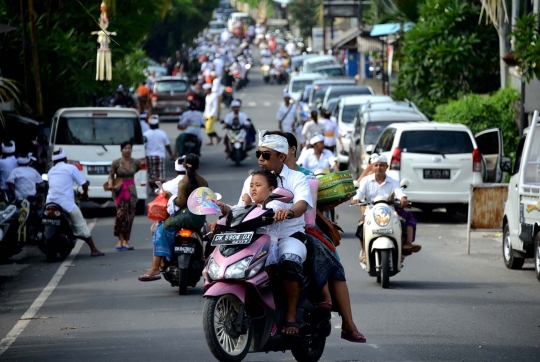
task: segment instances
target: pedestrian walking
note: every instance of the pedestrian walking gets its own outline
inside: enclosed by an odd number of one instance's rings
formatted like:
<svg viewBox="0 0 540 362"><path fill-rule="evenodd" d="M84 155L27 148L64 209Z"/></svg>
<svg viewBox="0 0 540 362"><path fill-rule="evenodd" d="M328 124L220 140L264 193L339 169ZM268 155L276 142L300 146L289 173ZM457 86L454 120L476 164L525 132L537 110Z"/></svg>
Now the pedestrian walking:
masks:
<svg viewBox="0 0 540 362"><path fill-rule="evenodd" d="M111 167L108 179L108 189L112 191L116 207L116 216L114 226L114 236L118 237L118 241L116 247L116 251L135 250L129 243L133 222L135 215L137 202L138 202L136 186L135 187L134 176L141 168L141 162L132 158L132 144L129 142L122 142L121 147L122 157L113 161Z"/></svg>
<svg viewBox="0 0 540 362"><path fill-rule="evenodd" d="M291 97L289 93L284 93L283 97L284 99L284 104L279 107L276 118L277 118L279 131L284 132L288 132L295 133L294 126L296 120L297 114L295 104L291 102Z"/></svg>
<svg viewBox="0 0 540 362"><path fill-rule="evenodd" d="M324 128L324 144L325 148L333 152L335 151L336 143L336 138L340 143L342 151L344 148L338 125L335 121L331 119L330 111L323 109L320 111L321 119L320 124L322 124Z"/></svg>
<svg viewBox="0 0 540 362"><path fill-rule="evenodd" d="M143 134L146 139L145 147L146 155L146 161L148 176L148 183L152 190L155 188L155 181L165 182L166 178L165 167L165 156L166 158L165 150L169 153L170 157L174 159L174 155L170 146L170 142L168 136L164 131L159 129L159 116L153 114L149 119L149 125L150 129Z"/></svg>
<svg viewBox="0 0 540 362"><path fill-rule="evenodd" d="M205 127L207 135L209 138L209 143L206 145L213 145L213 138L217 138L217 144L220 144L221 138L215 131L215 127L214 125L217 119L218 113L218 102L219 98L217 94L212 92L212 84L203 84L203 88L206 92L205 105L205 109L203 114L205 121Z"/></svg>

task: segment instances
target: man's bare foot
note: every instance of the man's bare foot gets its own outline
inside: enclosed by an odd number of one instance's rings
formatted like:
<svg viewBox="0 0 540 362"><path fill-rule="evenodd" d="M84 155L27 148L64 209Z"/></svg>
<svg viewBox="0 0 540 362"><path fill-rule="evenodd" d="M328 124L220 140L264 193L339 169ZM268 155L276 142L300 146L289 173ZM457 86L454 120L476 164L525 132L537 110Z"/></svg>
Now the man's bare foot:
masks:
<svg viewBox="0 0 540 362"><path fill-rule="evenodd" d="M284 335L293 335L298 334L299 330L299 328L298 323L294 322L285 322L282 328L281 333Z"/></svg>

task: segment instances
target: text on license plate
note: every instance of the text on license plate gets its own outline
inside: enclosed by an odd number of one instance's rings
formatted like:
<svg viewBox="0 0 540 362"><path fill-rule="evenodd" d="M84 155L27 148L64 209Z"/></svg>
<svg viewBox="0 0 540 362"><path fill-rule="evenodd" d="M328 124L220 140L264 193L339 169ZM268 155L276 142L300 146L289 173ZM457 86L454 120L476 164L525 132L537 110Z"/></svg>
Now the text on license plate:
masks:
<svg viewBox="0 0 540 362"><path fill-rule="evenodd" d="M450 170L448 169L424 169L423 172L424 179L450 179Z"/></svg>
<svg viewBox="0 0 540 362"><path fill-rule="evenodd" d="M393 229L376 229L378 230L373 230L373 234L384 234L389 235L387 234L392 234L394 233Z"/></svg>
<svg viewBox="0 0 540 362"><path fill-rule="evenodd" d="M213 239L211 244L212 246L219 245L245 245L250 243L252 239L254 232L246 232L244 233L229 233L219 234L215 235Z"/></svg>
<svg viewBox="0 0 540 362"><path fill-rule="evenodd" d="M59 219L42 219L42 224L45 225L59 225L61 224L61 220Z"/></svg>
<svg viewBox="0 0 540 362"><path fill-rule="evenodd" d="M105 166L87 166L87 173L90 175L108 175L110 171L110 167L112 166L107 166L103 165Z"/></svg>
<svg viewBox="0 0 540 362"><path fill-rule="evenodd" d="M174 251L180 253L190 254L194 254L195 253L195 249L194 247L180 246L175 246Z"/></svg>

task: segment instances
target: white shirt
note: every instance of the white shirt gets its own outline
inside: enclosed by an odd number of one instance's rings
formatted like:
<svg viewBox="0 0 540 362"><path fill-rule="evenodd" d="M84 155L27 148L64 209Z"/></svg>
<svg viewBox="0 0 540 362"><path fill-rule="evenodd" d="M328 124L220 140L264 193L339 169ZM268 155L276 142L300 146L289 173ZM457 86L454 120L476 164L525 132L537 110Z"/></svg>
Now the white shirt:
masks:
<svg viewBox="0 0 540 362"><path fill-rule="evenodd" d="M217 77L212 82L212 93L216 93L219 97L222 93L221 88L221 78Z"/></svg>
<svg viewBox="0 0 540 362"><path fill-rule="evenodd" d="M146 156L157 156L162 158L166 157L165 149L166 151L166 146L170 144L167 134L163 130L159 129L150 129L143 134L146 139L145 147L146 151Z"/></svg>
<svg viewBox="0 0 540 362"><path fill-rule="evenodd" d="M230 38L230 34L228 30L224 30L221 34L220 36L221 40L223 43L227 43L228 42Z"/></svg>
<svg viewBox="0 0 540 362"><path fill-rule="evenodd" d="M233 120L236 116L239 120L239 123L244 126L250 125L250 123L247 118L247 115L243 112L239 111L238 115L235 115L234 112L229 112L226 116L224 122L228 125L232 125L233 121Z"/></svg>
<svg viewBox="0 0 540 362"><path fill-rule="evenodd" d="M290 103L288 108L284 104L279 107L276 117L278 121L282 121L282 128L283 132L294 132L293 125L296 120L297 113L296 108L294 104Z"/></svg>
<svg viewBox="0 0 540 362"><path fill-rule="evenodd" d="M378 183L375 178L375 173L365 177L361 180L357 193L352 199L362 200L365 196L368 201L372 201L375 197L380 196L387 197L393 193L394 193L395 197L399 199L406 196L399 184L399 182L392 178L387 175L385 181L381 184Z"/></svg>
<svg viewBox="0 0 540 362"><path fill-rule="evenodd" d="M178 125L185 128L185 133L195 135L201 140L203 136L201 127L205 125L205 123L202 112L193 110L188 110L181 115Z"/></svg>
<svg viewBox="0 0 540 362"><path fill-rule="evenodd" d="M294 196L293 205L299 201L304 201L308 203L308 212L314 207L312 199L310 187L306 177L303 173L289 169L285 164L278 178L278 186L286 189L292 192ZM283 228L288 231L288 236L298 232L304 232L305 223L304 216L293 218L282 221ZM244 183L241 195L238 203L242 203L242 195L246 194L250 195L250 185L252 176L249 176Z"/></svg>
<svg viewBox="0 0 540 362"><path fill-rule="evenodd" d="M222 58L221 57L217 57L219 58L214 59L213 64L214 64L214 68L216 73L219 78L221 77L223 72L224 62Z"/></svg>
<svg viewBox="0 0 540 362"><path fill-rule="evenodd" d="M303 151L298 160L298 164L307 169L314 172L318 170L322 170L326 169L331 168L336 164L334 155L331 151L324 149L321 155L320 159L316 156L315 151L313 148Z"/></svg>
<svg viewBox="0 0 540 362"><path fill-rule="evenodd" d="M148 76L147 78L146 85L150 90L152 93L156 81L156 77Z"/></svg>
<svg viewBox="0 0 540 362"><path fill-rule="evenodd" d="M72 212L77 206L75 202L73 187L74 182L81 186L87 182L81 172L73 165L63 162L59 162L48 171L49 188L46 202L48 203L52 202L60 205L68 213Z"/></svg>
<svg viewBox="0 0 540 362"><path fill-rule="evenodd" d="M325 131L323 125L316 122L312 120L310 120L304 124L302 131L302 135L308 139L309 139L315 135L320 134L324 134Z"/></svg>
<svg viewBox="0 0 540 362"><path fill-rule="evenodd" d="M336 144L336 137L340 137L339 128L337 124L337 123L332 120L328 119L324 119L322 123L324 128L324 145L327 146L335 146Z"/></svg>
<svg viewBox="0 0 540 362"><path fill-rule="evenodd" d="M177 196L178 192L178 184L181 180L185 178L187 176L186 175L179 175L175 178L162 184L162 187L165 192L170 192L173 196Z"/></svg>
<svg viewBox="0 0 540 362"><path fill-rule="evenodd" d="M203 62L201 65L201 72L206 72L204 71L209 70L211 71L213 67L213 63L211 63L207 61L208 62Z"/></svg>
<svg viewBox="0 0 540 362"><path fill-rule="evenodd" d="M12 170L7 179L8 183L14 184L16 197L19 199L22 199L28 196L34 196L36 193L36 185L43 182L41 175L33 168L29 166L19 166Z"/></svg>
<svg viewBox="0 0 540 362"><path fill-rule="evenodd" d="M292 42L290 42L285 45L285 50L289 56L291 56L295 54L297 50L296 45Z"/></svg>
<svg viewBox="0 0 540 362"><path fill-rule="evenodd" d="M211 93L206 95L205 102L205 109L203 115L205 117L217 117L218 113L218 95L215 93Z"/></svg>
<svg viewBox="0 0 540 362"><path fill-rule="evenodd" d="M18 167L18 164L15 156L11 156L4 158L0 159L0 189L5 190L9 189L7 188L6 182L10 174L14 169Z"/></svg>
<svg viewBox="0 0 540 362"><path fill-rule="evenodd" d="M149 125L146 121L142 120L140 120L141 127L143 135L147 130L151 129L150 128Z"/></svg>
<svg viewBox="0 0 540 362"><path fill-rule="evenodd" d="M283 62L283 59L281 58L275 58L273 61L273 63L274 67L278 68L282 66Z"/></svg>
<svg viewBox="0 0 540 362"><path fill-rule="evenodd" d="M262 57L260 61L261 65L271 65L272 63L272 59L270 57L266 56L264 57Z"/></svg>

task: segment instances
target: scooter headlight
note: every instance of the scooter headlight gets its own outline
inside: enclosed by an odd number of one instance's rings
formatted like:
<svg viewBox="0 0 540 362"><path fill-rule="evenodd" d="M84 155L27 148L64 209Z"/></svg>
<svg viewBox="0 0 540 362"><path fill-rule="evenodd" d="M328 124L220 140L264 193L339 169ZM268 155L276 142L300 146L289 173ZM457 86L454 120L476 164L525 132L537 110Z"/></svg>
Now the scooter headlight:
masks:
<svg viewBox="0 0 540 362"><path fill-rule="evenodd" d="M264 262L260 262L252 268L248 273L247 279L254 277L256 274L260 273L259 272L265 264Z"/></svg>
<svg viewBox="0 0 540 362"><path fill-rule="evenodd" d="M241 279L245 278L245 273L248 266L253 256L249 256L231 265L226 269L225 274L225 279Z"/></svg>
<svg viewBox="0 0 540 362"><path fill-rule="evenodd" d="M219 279L219 274L220 266L216 263L214 259L211 259L207 269L207 274L212 280L216 280Z"/></svg>
<svg viewBox="0 0 540 362"><path fill-rule="evenodd" d="M385 227L389 224L391 219L392 211L387 205L377 205L377 206L373 208L373 216L376 223L381 227Z"/></svg>

